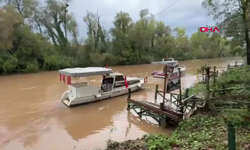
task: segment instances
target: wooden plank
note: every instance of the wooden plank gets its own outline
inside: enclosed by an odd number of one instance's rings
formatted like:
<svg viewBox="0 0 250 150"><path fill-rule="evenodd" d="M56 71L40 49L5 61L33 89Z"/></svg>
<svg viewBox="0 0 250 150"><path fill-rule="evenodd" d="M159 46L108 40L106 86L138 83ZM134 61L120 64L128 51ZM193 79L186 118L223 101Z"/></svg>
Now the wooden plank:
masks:
<svg viewBox="0 0 250 150"><path fill-rule="evenodd" d="M144 107L144 109L147 109L153 112L154 112L165 115L174 119L177 120L179 119L179 116L171 114L156 108L156 107L151 106L144 103L140 101L137 101L130 99L128 101L138 105L140 105Z"/></svg>
<svg viewBox="0 0 250 150"><path fill-rule="evenodd" d="M128 102L143 106L145 108L143 109L151 110L149 111L153 112L167 116L175 120L179 120L178 121L182 118L182 114L178 114L174 112L168 111L170 110L166 111L163 111L158 108L157 108L154 106L149 105L146 103L142 101L138 101L130 99L128 99Z"/></svg>
<svg viewBox="0 0 250 150"><path fill-rule="evenodd" d="M192 95L188 97L181 101L183 102L187 102L187 101L192 99L196 96L194 95Z"/></svg>

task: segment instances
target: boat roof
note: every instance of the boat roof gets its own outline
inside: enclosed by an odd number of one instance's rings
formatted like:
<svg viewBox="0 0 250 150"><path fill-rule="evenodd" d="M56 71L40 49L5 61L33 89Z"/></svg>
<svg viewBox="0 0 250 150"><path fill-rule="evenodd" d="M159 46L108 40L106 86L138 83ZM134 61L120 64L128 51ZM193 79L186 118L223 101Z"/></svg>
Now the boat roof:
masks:
<svg viewBox="0 0 250 150"><path fill-rule="evenodd" d="M152 64L160 64L165 65L174 66L178 65L178 61L160 61L156 62L152 62Z"/></svg>
<svg viewBox="0 0 250 150"><path fill-rule="evenodd" d="M174 61L174 58L162 58L162 60L167 60Z"/></svg>
<svg viewBox="0 0 250 150"><path fill-rule="evenodd" d="M177 65L178 63L178 61L176 60L173 59L175 58L163 58L162 61L159 61L151 62L151 64L156 64L169 65Z"/></svg>
<svg viewBox="0 0 250 150"><path fill-rule="evenodd" d="M62 74L74 77L83 77L90 76L103 75L113 73L112 69L108 68L98 67L88 67L84 68L68 68L57 71L61 74Z"/></svg>

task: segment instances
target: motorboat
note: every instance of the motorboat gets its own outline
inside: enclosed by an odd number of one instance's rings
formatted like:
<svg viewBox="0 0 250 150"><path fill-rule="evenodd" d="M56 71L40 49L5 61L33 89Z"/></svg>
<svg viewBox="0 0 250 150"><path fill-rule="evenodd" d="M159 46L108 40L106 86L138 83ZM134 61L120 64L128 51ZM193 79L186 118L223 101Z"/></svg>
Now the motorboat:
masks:
<svg viewBox="0 0 250 150"><path fill-rule="evenodd" d="M183 75L186 70L186 66L180 65L179 65L178 61L173 58L162 58L162 61L151 62L151 64L160 64L164 65L171 64L169 65L174 64L174 70L175 68L174 73L176 70L177 72L179 67L182 74ZM158 72L158 75L157 77L157 73L155 77L162 78L164 78L164 74L162 77L161 73L162 75L162 71L159 72L157 71L155 71L151 74L155 74L155 72Z"/></svg>
<svg viewBox="0 0 250 150"><path fill-rule="evenodd" d="M180 65L179 65L178 61L177 61L172 58L163 58L162 61L154 62L151 63L154 64L160 64L164 65L164 66L169 64L169 65L173 67L173 68L172 72L171 72L168 74L174 76L175 74L179 72L179 68L182 75L184 74L186 70L186 66ZM161 71L153 71L151 75L156 78L165 78L165 74L163 73L163 69L159 70ZM171 79L170 77L169 79Z"/></svg>
<svg viewBox="0 0 250 150"><path fill-rule="evenodd" d="M159 62L158 64L163 64L165 66L169 66L170 69L168 70L167 75L167 83L168 89L174 86L179 84L180 80L179 76L183 73L185 72L186 68L185 66L179 66L178 61L173 61L171 62ZM151 75L156 78L165 78L164 67L163 68L163 69L159 71L153 71ZM180 71L179 73L179 69L180 67ZM158 63L154 63L156 64Z"/></svg>
<svg viewBox="0 0 250 150"><path fill-rule="evenodd" d="M114 97L129 93L128 92L128 89L131 89L131 92L133 92L141 89L146 81L147 83L147 78L128 77L125 76L121 73L117 73L119 72L114 73L111 68L93 67L88 67L86 68L68 68L61 70L59 70L60 78L60 82L62 79L65 83L66 81L66 76L67 78L68 90L63 93L61 99L62 102L69 107L74 105L87 103L97 101ZM89 77L92 76L101 76L103 77L101 86L94 86L89 84L89 82L83 81L84 82L79 82L78 78L85 77ZM71 82L71 78L75 78L75 83Z"/></svg>
<svg viewBox="0 0 250 150"><path fill-rule="evenodd" d="M162 58L162 61L151 62L151 64L156 64L163 63L161 64L173 63L177 63L179 62L173 59L175 58Z"/></svg>

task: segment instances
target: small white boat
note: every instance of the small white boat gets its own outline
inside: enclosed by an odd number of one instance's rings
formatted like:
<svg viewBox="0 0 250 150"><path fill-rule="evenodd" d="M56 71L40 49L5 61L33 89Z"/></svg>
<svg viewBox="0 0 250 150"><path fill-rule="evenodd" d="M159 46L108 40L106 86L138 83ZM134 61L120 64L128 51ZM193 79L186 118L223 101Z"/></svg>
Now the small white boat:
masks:
<svg viewBox="0 0 250 150"><path fill-rule="evenodd" d="M153 64L157 64L168 65L172 66L173 70L168 74L174 76L175 73L178 73L178 69L180 68L180 71L182 75L184 74L186 70L186 66L180 66L178 62L179 61L177 61L172 58L163 58L162 61L154 62L151 63ZM150 74L154 77L159 78L164 78L165 76L165 75L162 70L164 69L160 70L162 71L155 71L151 73L153 74ZM172 79L170 78L169 78L170 80Z"/></svg>
<svg viewBox="0 0 250 150"><path fill-rule="evenodd" d="M92 102L118 96L128 93L128 88L130 88L132 92L136 91L142 88L147 79L147 78L142 79L135 77L127 77L120 73L113 73L112 69L108 68L96 67L89 67L85 68L67 68L59 71L60 77L60 81L62 77L64 82L65 82L65 78L67 75L68 90L63 93L61 99L61 100L65 105L70 106ZM97 75L103 76L103 78L102 83L100 87L96 86L89 85L89 83L87 82L82 82L78 83L76 79L76 83L71 83L71 77L74 78L94 76L99 76Z"/></svg>
<svg viewBox="0 0 250 150"><path fill-rule="evenodd" d="M151 62L151 64L162 64L173 63L177 63L179 62L173 59L175 58L162 58L162 61Z"/></svg>
<svg viewBox="0 0 250 150"><path fill-rule="evenodd" d="M181 68L178 64L178 61L173 61L171 62L166 62L168 63L164 62L165 63L159 62L159 64L164 64L164 66L170 66L168 67L170 67L170 69L167 74L167 83L168 89L174 86L175 85L179 84L180 80L179 82L179 76L180 76L178 68L180 68L181 75L186 69L186 67L185 66L181 66ZM165 73L163 71L164 67L163 68L163 69L159 71L153 71L151 75L156 78L165 78ZM156 62L155 64L157 64Z"/></svg>

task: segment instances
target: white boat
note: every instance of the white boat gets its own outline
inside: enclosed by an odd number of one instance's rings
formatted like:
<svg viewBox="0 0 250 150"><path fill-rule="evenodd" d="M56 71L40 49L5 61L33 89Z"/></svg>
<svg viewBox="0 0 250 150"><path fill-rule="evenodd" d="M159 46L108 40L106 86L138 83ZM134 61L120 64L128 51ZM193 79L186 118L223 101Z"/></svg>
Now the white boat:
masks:
<svg viewBox="0 0 250 150"><path fill-rule="evenodd" d="M146 78L143 79L135 77L127 77L120 73L113 73L112 69L108 68L96 67L89 67L85 68L67 68L59 71L60 77L60 81L62 75L65 82L65 78L67 75L68 89L68 90L63 93L61 99L61 100L65 105L70 106L92 102L118 96L128 93L128 88L130 88L132 92L136 91L142 88L142 87L146 81ZM101 87L89 85L89 82L77 82L77 78L81 77L98 76L98 75L103 76ZM71 83L71 77L76 79L76 83Z"/></svg>
<svg viewBox="0 0 250 150"><path fill-rule="evenodd" d="M178 64L178 61L174 61L172 62L163 63L159 62L159 64L164 64L165 67L166 65L170 67L170 69L167 74L167 80L168 78L167 83L168 89L175 85L179 84L180 80L179 82L179 74L180 76L178 68L180 68L180 71L182 75L186 69L186 67L185 66L181 66L181 68ZM159 71L153 71L151 75L156 78L165 78L165 72L164 74L163 69ZM155 64L157 64L156 62Z"/></svg>
<svg viewBox="0 0 250 150"><path fill-rule="evenodd" d="M168 65L168 64L173 67L172 73L171 71L169 74L170 75L174 76L174 74L178 73L178 68L180 68L180 71L182 75L184 74L186 70L186 66L180 66L178 62L179 61L177 61L172 58L163 58L162 61L154 62L151 63L153 64L157 64ZM165 75L162 70L164 69L160 70L162 71L155 71L151 73L153 74L150 74L154 77L159 78L164 78L165 76ZM170 80L172 79L170 78L169 78Z"/></svg>
<svg viewBox="0 0 250 150"><path fill-rule="evenodd" d="M173 59L175 58L162 58L162 61L151 62L151 64L162 64L173 63L177 63L179 62Z"/></svg>

